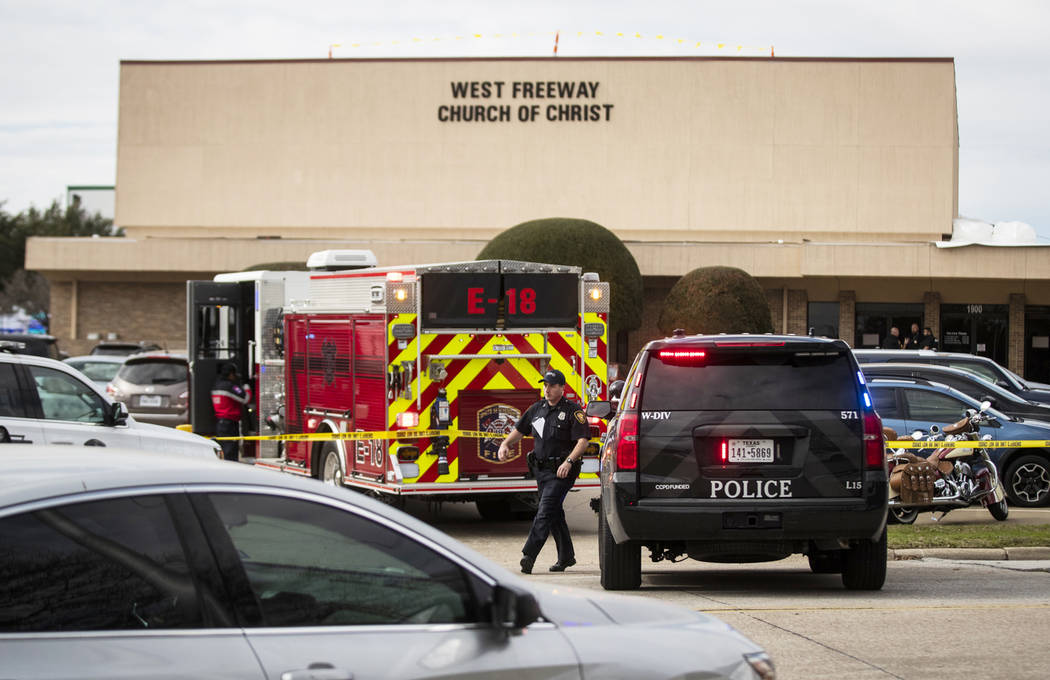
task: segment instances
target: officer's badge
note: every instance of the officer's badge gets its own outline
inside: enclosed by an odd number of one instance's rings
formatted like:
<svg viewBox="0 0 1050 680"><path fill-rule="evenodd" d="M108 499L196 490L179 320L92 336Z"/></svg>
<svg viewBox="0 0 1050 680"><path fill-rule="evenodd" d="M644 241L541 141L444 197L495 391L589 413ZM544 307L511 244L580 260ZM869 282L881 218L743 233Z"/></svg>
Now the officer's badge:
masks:
<svg viewBox="0 0 1050 680"><path fill-rule="evenodd" d="M577 410L574 415L577 421L581 424L585 424L585 416L583 410Z"/></svg>
<svg viewBox="0 0 1050 680"><path fill-rule="evenodd" d="M559 411L558 415L558 419L561 421L565 421L565 412L563 411Z"/></svg>
<svg viewBox="0 0 1050 680"><path fill-rule="evenodd" d="M498 455L499 445L503 440L513 429L521 414L520 410L504 403L497 403L478 409L478 430L496 435L492 438L481 439L479 445L479 458L492 463L499 463L508 462L520 456L520 444L512 447L506 461L500 461Z"/></svg>

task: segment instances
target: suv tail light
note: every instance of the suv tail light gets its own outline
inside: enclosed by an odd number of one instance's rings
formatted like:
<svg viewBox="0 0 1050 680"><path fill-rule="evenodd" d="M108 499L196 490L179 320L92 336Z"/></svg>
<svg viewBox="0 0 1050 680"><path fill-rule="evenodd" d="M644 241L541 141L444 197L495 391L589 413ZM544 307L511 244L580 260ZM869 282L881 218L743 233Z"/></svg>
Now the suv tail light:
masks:
<svg viewBox="0 0 1050 680"><path fill-rule="evenodd" d="M873 411L865 411L863 418L863 429L865 468L871 470L885 468L885 456L881 418Z"/></svg>
<svg viewBox="0 0 1050 680"><path fill-rule="evenodd" d="M637 468L638 458L638 412L625 412L621 418L617 431L616 454L616 464L618 470L632 470Z"/></svg>

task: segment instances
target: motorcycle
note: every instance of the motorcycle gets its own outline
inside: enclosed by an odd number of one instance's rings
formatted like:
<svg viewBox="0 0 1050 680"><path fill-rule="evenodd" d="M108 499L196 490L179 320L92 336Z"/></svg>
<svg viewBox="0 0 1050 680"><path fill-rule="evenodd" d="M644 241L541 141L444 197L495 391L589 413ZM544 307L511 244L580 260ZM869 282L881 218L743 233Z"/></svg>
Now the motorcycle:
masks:
<svg viewBox="0 0 1050 680"><path fill-rule="evenodd" d="M989 455L987 448L980 447L970 448L937 447L937 442L966 441L987 441L992 439L991 434L980 435L980 426L989 426L996 422L994 416L986 412L991 402L983 402L980 411L968 409L963 419L942 429L933 424L928 435L917 431L910 436L898 437L892 430L886 431L887 440L910 440L931 442L931 446L920 450L916 456L905 449L891 449L887 454L890 474L890 494L889 507L891 520L903 524L912 524L920 513L927 510L941 515L932 517L936 522L953 509L968 507L979 503L988 509L993 518L999 521L1007 520L1009 509L997 470Z"/></svg>

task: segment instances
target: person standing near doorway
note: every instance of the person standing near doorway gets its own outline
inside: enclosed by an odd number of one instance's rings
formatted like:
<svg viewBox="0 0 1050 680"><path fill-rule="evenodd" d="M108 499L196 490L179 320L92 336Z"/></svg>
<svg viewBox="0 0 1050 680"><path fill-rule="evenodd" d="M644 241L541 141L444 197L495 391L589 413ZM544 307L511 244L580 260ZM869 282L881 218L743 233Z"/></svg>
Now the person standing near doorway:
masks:
<svg viewBox="0 0 1050 680"><path fill-rule="evenodd" d="M211 396L216 423L215 437L239 437L242 414L251 397L251 390L247 384L239 385L239 377L236 366L232 363L225 363L220 365L219 373L212 387ZM219 441L224 460L238 462L240 443L237 439Z"/></svg>
<svg viewBox="0 0 1050 680"><path fill-rule="evenodd" d="M904 348L912 350L920 349L922 334L917 323L911 323L910 332L907 338L905 339Z"/></svg>
<svg viewBox="0 0 1050 680"><path fill-rule="evenodd" d="M889 334L884 339L882 343L882 349L890 349L897 350L902 349L901 339L900 337L899 330L896 326L892 326Z"/></svg>

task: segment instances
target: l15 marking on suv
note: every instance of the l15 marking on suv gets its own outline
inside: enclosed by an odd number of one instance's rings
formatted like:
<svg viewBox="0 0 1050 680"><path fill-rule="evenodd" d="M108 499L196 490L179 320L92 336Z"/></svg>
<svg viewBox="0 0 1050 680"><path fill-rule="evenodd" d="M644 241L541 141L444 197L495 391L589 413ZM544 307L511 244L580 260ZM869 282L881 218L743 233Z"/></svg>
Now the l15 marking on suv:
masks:
<svg viewBox="0 0 1050 680"><path fill-rule="evenodd" d="M792 480L711 480L710 485L710 498L749 499L776 498L789 498L793 496L791 486Z"/></svg>

